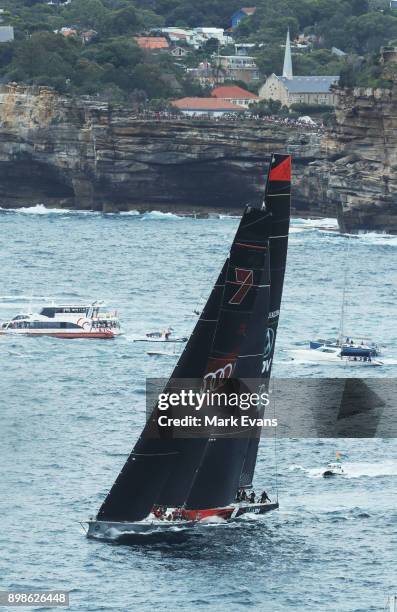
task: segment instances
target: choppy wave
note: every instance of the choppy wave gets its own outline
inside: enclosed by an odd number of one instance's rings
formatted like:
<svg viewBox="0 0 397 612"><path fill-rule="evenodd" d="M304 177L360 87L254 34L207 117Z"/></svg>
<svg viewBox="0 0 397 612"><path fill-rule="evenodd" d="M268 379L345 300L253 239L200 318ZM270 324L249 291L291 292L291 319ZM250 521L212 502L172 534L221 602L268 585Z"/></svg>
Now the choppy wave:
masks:
<svg viewBox="0 0 397 612"><path fill-rule="evenodd" d="M329 228L333 228L338 229L338 223L336 218L317 218L319 219L291 218L291 226L305 226L308 228L324 228L322 227Z"/></svg>
<svg viewBox="0 0 397 612"><path fill-rule="evenodd" d="M172 219L182 219L183 217L174 213L170 212L152 211L148 212L146 212L142 214L142 220L153 219L163 220Z"/></svg>
<svg viewBox="0 0 397 612"><path fill-rule="evenodd" d="M0 207L0 210L6 212L10 212L26 214L46 215L51 214L64 214L72 211L66 209L50 208L45 207L43 204L38 204L31 207L9 208L4 208Z"/></svg>
<svg viewBox="0 0 397 612"><path fill-rule="evenodd" d="M397 235L387 234L388 233L367 232L363 232L358 234L354 235L354 237L360 239L358 240L363 240L367 243L372 244L376 246L388 246L397 247Z"/></svg>

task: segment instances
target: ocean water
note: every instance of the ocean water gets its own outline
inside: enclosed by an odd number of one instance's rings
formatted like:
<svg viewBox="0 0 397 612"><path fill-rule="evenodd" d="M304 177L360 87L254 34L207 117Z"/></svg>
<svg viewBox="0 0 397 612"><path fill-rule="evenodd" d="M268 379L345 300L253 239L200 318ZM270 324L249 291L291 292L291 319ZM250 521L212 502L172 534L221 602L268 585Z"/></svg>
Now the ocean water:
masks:
<svg viewBox="0 0 397 612"><path fill-rule="evenodd" d="M0 211L0 319L5 319L50 299L69 302L102 299L119 310L125 335L113 341L0 338L1 466L0 502L1 524L0 585L2 589L69 589L72 611L226 610L368 612L383 610L387 596L397 591L397 444L395 440L279 440L276 453L272 442L262 440L257 468L256 489L266 488L272 498L279 494L280 510L263 517L247 518L226 526L208 526L172 538L133 542L128 546L87 541L79 522L94 515L128 455L145 420L145 378L168 376L175 361L175 356L151 357L146 354L147 345L133 342L134 337L172 325L178 335L188 333L196 322L192 311L204 301L225 257L239 220L234 218L194 219L156 213L112 215L50 211L40 207L18 211ZM395 376L397 364L396 291L397 237L372 234L346 237L329 230L332 220L317 222L293 220L284 297L273 374L284 377L305 376ZM348 258L348 284L345 332L372 338L383 346L383 367L348 366L337 363L313 363L304 357L309 338L334 336L338 333L345 265ZM347 478L322 480L321 467L334 457L335 449L346 453Z"/></svg>

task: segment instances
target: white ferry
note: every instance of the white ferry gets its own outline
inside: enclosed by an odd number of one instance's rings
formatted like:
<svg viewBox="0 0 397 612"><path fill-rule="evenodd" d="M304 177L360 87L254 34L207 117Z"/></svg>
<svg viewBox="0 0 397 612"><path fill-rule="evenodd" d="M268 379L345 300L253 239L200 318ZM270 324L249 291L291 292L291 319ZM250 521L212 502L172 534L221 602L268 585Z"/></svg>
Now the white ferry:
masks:
<svg viewBox="0 0 397 612"><path fill-rule="evenodd" d="M78 338L111 339L120 334L120 323L116 312L101 312L102 303L95 302L88 305L48 305L42 307L38 313L19 314L12 319L2 324L0 328L0 336L5 334L37 336L48 336L71 339Z"/></svg>

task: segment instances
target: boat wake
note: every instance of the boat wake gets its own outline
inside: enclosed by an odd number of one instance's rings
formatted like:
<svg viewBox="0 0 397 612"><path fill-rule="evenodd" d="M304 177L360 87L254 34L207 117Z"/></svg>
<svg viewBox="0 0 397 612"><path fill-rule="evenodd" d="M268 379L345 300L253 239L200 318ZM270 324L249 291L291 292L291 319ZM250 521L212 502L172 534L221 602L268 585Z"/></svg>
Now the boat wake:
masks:
<svg viewBox="0 0 397 612"><path fill-rule="evenodd" d="M343 469L344 471L343 478L351 479L363 477L374 477L397 476L397 461L389 461L378 464L376 464L369 462L361 462L355 463L345 461L347 462L343 462ZM322 478L326 465L325 463L323 467L309 468L299 465L294 465L290 466L290 471L299 471L304 473L310 478Z"/></svg>

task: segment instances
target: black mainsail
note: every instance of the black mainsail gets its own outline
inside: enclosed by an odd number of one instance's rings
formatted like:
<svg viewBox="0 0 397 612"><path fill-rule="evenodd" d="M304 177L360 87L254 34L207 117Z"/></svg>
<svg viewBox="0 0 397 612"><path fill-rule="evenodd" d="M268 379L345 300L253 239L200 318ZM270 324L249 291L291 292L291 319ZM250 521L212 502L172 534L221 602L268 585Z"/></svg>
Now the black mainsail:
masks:
<svg viewBox="0 0 397 612"><path fill-rule="evenodd" d="M261 375L269 385L280 313L287 257L290 216L291 194L291 156L274 154L272 157L268 172L265 195L265 206L272 216L272 225L270 237L270 304L264 356ZM261 430L258 428L256 435L251 437L240 479L240 488L252 486Z"/></svg>
<svg viewBox="0 0 397 612"><path fill-rule="evenodd" d="M202 313L166 387L171 390L176 379L199 379L210 386L222 379L261 378L270 376L270 367L264 365L269 356L273 357L274 342L269 352L266 342L270 328L275 336L277 328L286 256L288 228L286 197L289 211L289 179L285 180L286 166L290 167L290 157L277 155L272 158L264 204L259 207L248 206L243 215L227 259ZM176 438L168 434L158 435L158 406L156 405L137 443L97 514L97 520L120 521L139 521L147 517L154 505L200 509L222 506L233 502L243 474L254 471L258 444L257 428L220 436Z"/></svg>

